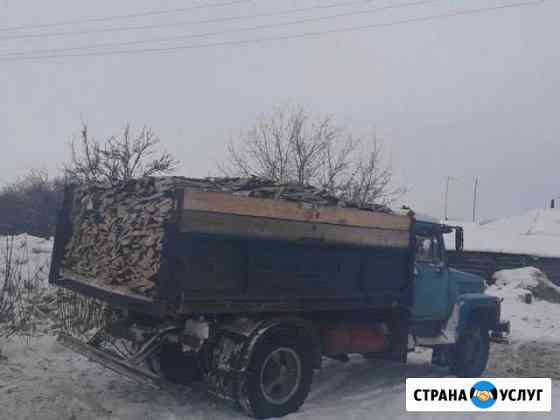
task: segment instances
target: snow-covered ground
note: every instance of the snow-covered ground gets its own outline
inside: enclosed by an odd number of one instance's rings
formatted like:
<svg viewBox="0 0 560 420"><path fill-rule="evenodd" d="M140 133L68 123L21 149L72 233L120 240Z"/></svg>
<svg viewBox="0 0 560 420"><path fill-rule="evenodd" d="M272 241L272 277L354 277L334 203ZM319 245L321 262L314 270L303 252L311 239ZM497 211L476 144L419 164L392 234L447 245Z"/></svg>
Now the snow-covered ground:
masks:
<svg viewBox="0 0 560 420"><path fill-rule="evenodd" d="M0 420L40 419L49 420L116 419L129 420L143 419L156 420L247 418L228 403L210 397L201 385L190 387L175 386L158 390L131 381L77 355L59 345L53 336L46 334L30 339L16 339L0 343ZM352 357L348 364L325 359L324 368L316 374L310 396L299 412L289 415L290 419L429 419L433 418L472 419L474 414L433 414L406 413L405 408L405 377L442 377L448 375L447 371L430 365L430 351L422 349L411 354L407 365L389 364L385 362L366 360L359 356ZM511 344L493 344L486 377L534 377L545 376L560 381L560 304L535 299L529 304L519 299L539 285L548 284L545 276L534 268L499 272L496 276L496 284L487 291L503 298L503 316L512 320L513 334ZM47 257L52 242L23 236L32 252L20 256L38 268ZM510 419L556 418L560 396L560 383L553 388L553 412L549 414L504 413L500 417Z"/></svg>
<svg viewBox="0 0 560 420"><path fill-rule="evenodd" d="M0 315L4 322L0 323L0 337L9 336L16 331L22 334L35 334L37 329L43 331L51 324L46 312L50 312L55 307L56 297L54 289L48 288L48 278L53 241L23 234L13 237L0 237Z"/></svg>
<svg viewBox="0 0 560 420"><path fill-rule="evenodd" d="M245 415L229 404L209 396L201 386L180 387L158 390L132 382L66 350L56 343L53 337L46 336L30 342L11 342L5 349L6 360L0 363L0 420L34 419L49 420L82 420L104 419L121 420L246 419ZM357 420L362 419L472 419L474 414L430 414L406 413L405 408L405 377L445 377L448 373L429 364L429 352L412 353L408 365L400 365L377 361L368 361L356 355L347 364L326 360L323 369L316 374L309 398L299 411L286 418L293 419ZM510 352L504 352L505 345L493 348L493 357L488 376L523 376L532 372L501 371L503 363L512 360ZM515 419L557 418L557 405L560 400L560 386L554 386L552 414L503 413L500 418ZM528 350L532 357L536 356L534 350ZM527 359L517 361L526 364ZM498 370L493 370L494 365L499 366Z"/></svg>
<svg viewBox="0 0 560 420"><path fill-rule="evenodd" d="M560 209L536 209L521 215L492 221L482 224L467 222L459 222L451 221L445 222L451 225L459 225L464 227L464 249L468 251L484 251L531 255L543 257L560 257ZM455 245L453 234L445 235L447 249L454 249Z"/></svg>
<svg viewBox="0 0 560 420"><path fill-rule="evenodd" d="M53 240L40 238L25 234L21 234L10 238L0 236L0 262L3 262L9 252L8 248L13 245L13 263L22 269L24 278L33 279L36 286L46 287L48 280L48 273L52 248L53 244ZM3 279L2 272L3 274L4 264L0 264L0 286Z"/></svg>
<svg viewBox="0 0 560 420"><path fill-rule="evenodd" d="M541 271L532 266L513 270L503 270L494 274L495 283L487 289L486 293L497 296L504 299L502 303L502 318L510 320L512 327L512 340L517 341L533 341L560 342L560 303L555 303L535 298L533 294L539 295L543 293L542 288L547 287L547 295L555 294L560 302L560 288L549 281ZM525 297L529 293L533 298L531 303L525 303ZM540 286L539 291L530 292Z"/></svg>

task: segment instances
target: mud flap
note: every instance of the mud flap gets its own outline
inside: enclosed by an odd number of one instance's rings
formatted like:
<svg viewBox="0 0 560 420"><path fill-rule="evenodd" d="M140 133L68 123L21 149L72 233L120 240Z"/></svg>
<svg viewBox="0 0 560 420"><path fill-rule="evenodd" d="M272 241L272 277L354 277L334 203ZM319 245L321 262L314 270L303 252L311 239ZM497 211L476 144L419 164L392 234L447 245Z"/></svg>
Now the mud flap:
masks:
<svg viewBox="0 0 560 420"><path fill-rule="evenodd" d="M434 337L416 337L416 343L421 346L430 347L440 346L451 345L456 343L458 338L458 329L460 314L461 305L456 303L453 307L451 315L448 320L445 326L439 335Z"/></svg>
<svg viewBox="0 0 560 420"><path fill-rule="evenodd" d="M408 343L409 334L408 334L410 326L410 313L402 313L398 314L392 323L392 336L389 360L401 363L406 363L407 361L409 342Z"/></svg>
<svg viewBox="0 0 560 420"><path fill-rule="evenodd" d="M248 339L242 336L234 334L221 334L212 352L211 364L209 371L206 376L206 382L210 393L220 398L232 401L237 401L239 394L239 390L242 374L241 367L243 356L246 350Z"/></svg>
<svg viewBox="0 0 560 420"><path fill-rule="evenodd" d="M264 325L259 328L254 329L251 336L247 336L235 333L225 330L221 332L217 339L218 340L212 352L211 368L206 377L209 392L217 397L238 403L244 408L244 404L239 400L243 398L243 388L245 385L245 376L253 348L263 334L269 329Z"/></svg>

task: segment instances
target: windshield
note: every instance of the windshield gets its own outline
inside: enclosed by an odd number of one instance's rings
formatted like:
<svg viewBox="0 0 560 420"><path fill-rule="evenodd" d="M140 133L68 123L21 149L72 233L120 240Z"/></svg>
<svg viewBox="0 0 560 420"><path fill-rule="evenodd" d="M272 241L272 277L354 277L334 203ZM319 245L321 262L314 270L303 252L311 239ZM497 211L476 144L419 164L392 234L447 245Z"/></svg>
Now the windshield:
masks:
<svg viewBox="0 0 560 420"><path fill-rule="evenodd" d="M426 262L436 264L440 263L442 259L441 256L441 250L439 237L434 235L416 235L415 261L420 262Z"/></svg>

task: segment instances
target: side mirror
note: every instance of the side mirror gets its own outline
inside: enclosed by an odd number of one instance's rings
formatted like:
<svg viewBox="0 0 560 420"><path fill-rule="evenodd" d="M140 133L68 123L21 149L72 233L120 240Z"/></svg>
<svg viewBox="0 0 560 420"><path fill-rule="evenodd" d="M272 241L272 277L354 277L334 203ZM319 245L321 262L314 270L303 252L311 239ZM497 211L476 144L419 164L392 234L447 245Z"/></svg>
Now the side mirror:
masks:
<svg viewBox="0 0 560 420"><path fill-rule="evenodd" d="M457 226L456 228L455 226L455 247L456 251L460 252L463 251L464 245L464 232L462 227Z"/></svg>

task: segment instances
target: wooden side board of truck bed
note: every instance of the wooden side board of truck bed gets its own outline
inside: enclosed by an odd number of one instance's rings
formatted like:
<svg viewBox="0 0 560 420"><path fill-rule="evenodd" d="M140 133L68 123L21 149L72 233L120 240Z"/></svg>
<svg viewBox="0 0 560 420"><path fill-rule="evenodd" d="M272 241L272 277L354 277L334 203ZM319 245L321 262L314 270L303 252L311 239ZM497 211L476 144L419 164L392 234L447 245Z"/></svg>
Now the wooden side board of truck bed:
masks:
<svg viewBox="0 0 560 420"><path fill-rule="evenodd" d="M183 197L179 231L186 233L200 233L218 235L228 235L291 241L306 241L363 246L398 247L408 247L410 239L410 230L411 220L408 216L334 207L310 208L302 203L265 199L258 199L221 193L186 190Z"/></svg>

